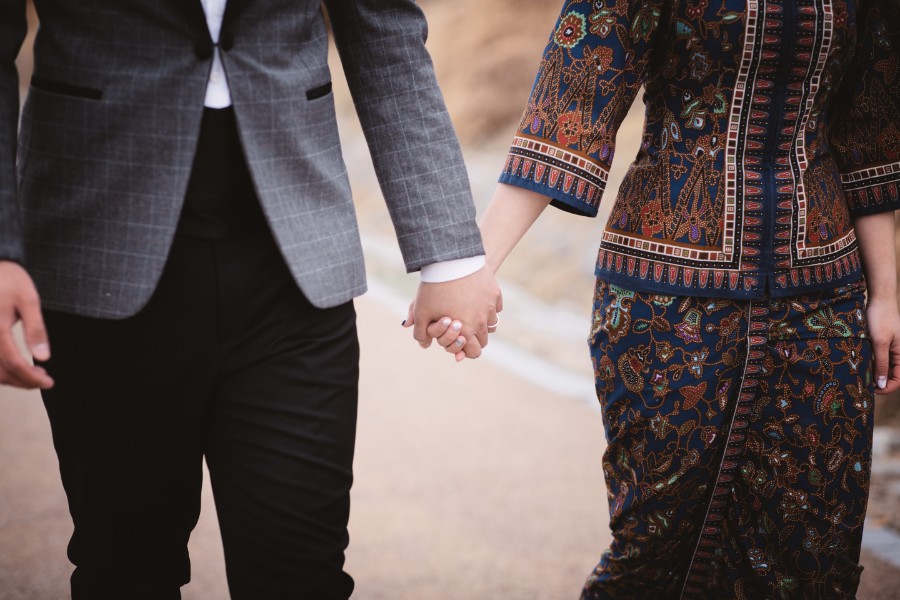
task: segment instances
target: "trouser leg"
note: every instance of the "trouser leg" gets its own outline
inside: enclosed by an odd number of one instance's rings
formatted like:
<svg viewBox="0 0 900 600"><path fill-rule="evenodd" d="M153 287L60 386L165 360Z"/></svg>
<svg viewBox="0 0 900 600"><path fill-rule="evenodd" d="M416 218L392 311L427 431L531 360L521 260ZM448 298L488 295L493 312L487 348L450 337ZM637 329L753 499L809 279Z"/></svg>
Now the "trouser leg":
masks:
<svg viewBox="0 0 900 600"><path fill-rule="evenodd" d="M272 245L265 253L258 246L249 251L242 244L220 245L219 259L240 277L223 276L223 319L230 331L225 341L223 372L215 389L206 452L224 544L230 592L236 600L303 598L307 600L349 598L354 581L343 571L357 412L358 350L353 303L327 309L313 307L298 290Z"/></svg>
<svg viewBox="0 0 900 600"><path fill-rule="evenodd" d="M71 579L73 599L180 598L179 587L191 579L186 541L199 516L204 412L215 370L210 358L215 342L215 323L208 317L214 289L208 244L197 242L177 242L157 291L147 307L136 316L122 321L92 319L48 311L46 317L54 354L47 366L57 385L43 394L74 526L68 554L76 568Z"/></svg>

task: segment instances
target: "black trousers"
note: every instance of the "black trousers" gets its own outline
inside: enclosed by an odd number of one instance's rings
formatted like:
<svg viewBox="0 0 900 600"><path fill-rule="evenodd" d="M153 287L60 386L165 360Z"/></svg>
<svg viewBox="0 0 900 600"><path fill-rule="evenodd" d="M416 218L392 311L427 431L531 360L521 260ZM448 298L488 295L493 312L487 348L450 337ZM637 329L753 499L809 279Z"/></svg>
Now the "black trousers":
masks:
<svg viewBox="0 0 900 600"><path fill-rule="evenodd" d="M326 310L317 309L300 293L268 231L255 230L217 240L178 235L161 280L149 304L138 315L121 321L99 320L52 312L46 314L54 356L47 366L57 385L43 394L75 529L68 550L73 563L72 594L75 600L137 599L162 600L181 598L179 588L191 579L187 540L199 516L203 457L208 463L224 545L229 587L234 599L347 599L354 581L343 571L357 410L358 350L353 303Z"/></svg>

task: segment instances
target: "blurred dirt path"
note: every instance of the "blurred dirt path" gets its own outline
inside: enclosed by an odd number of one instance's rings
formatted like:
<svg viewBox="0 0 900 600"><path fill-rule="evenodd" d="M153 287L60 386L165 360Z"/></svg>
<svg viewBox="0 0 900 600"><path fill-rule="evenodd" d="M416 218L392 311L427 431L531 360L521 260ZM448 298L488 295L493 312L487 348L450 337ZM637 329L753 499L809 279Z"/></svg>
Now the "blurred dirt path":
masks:
<svg viewBox="0 0 900 600"><path fill-rule="evenodd" d="M535 388L487 361L455 365L437 351L423 352L400 331L401 307L390 310L369 297L358 301L362 347L362 391L348 569L358 581L355 597L364 600L423 600L554 599L576 598L581 583L609 539L606 530L606 506L600 470L602 430L599 413L577 401ZM71 569L64 555L70 526L44 412L36 395L0 389L0 600L55 600L67 598L67 577ZM184 589L184 600L225 600L227 593L214 511L207 485L202 519L192 538L193 582ZM897 598L900 571L867 555L860 600Z"/></svg>
<svg viewBox="0 0 900 600"><path fill-rule="evenodd" d="M535 389L491 363L478 361L457 365L440 351L422 352L400 325L405 306L392 311L368 297L358 301L362 354L362 386L348 570L358 580L356 598L401 600L574 598L605 544L605 499L600 468L602 429L599 414L581 403ZM0 600L53 600L66 598L69 566L64 553L71 528L44 413L37 395L0 389ZM193 582L184 589L185 600L227 599L214 511L207 486L202 520L192 538Z"/></svg>

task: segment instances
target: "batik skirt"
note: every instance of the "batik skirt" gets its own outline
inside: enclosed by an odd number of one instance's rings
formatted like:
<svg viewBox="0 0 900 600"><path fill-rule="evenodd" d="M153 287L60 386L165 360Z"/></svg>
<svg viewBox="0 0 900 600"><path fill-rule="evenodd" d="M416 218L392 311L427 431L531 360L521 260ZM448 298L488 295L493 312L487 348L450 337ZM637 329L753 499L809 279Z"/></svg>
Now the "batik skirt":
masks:
<svg viewBox="0 0 900 600"><path fill-rule="evenodd" d="M864 282L802 296L755 301L671 296L630 291L598 280L594 305L591 348L608 447L603 458L613 541L584 587L583 599L787 599L854 598L862 568L858 563L869 485L873 420L873 360L865 326Z"/></svg>

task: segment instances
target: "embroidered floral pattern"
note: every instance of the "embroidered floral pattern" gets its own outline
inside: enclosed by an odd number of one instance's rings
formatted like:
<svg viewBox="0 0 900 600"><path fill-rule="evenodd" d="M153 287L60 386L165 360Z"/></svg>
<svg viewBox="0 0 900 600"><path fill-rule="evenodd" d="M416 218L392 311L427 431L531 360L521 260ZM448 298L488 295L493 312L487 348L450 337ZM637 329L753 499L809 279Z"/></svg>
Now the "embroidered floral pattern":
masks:
<svg viewBox="0 0 900 600"><path fill-rule="evenodd" d="M647 106L642 148L621 186L604 233L597 265L597 275L634 289L723 297L762 298L768 288L776 296L841 285L862 276L851 215L900 208L900 8L889 0L717 0L566 0L544 58L500 181L547 193L556 207L584 215L595 215L608 178L618 127L643 84Z"/></svg>
<svg viewBox="0 0 900 600"><path fill-rule="evenodd" d="M608 444L603 461L614 540L584 587L584 599L703 598L806 598L853 598L861 569L858 562L868 488L872 426L872 353L865 332L862 282L829 291L759 302L667 296L631 291L597 280L590 345Z"/></svg>
<svg viewBox="0 0 900 600"><path fill-rule="evenodd" d="M587 32L585 19L583 15L577 12L570 12L561 19L557 28L554 38L555 42L560 46L570 49L576 46L585 36Z"/></svg>

